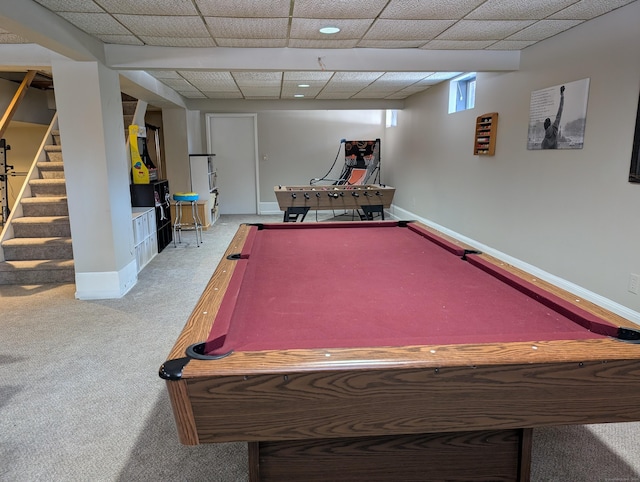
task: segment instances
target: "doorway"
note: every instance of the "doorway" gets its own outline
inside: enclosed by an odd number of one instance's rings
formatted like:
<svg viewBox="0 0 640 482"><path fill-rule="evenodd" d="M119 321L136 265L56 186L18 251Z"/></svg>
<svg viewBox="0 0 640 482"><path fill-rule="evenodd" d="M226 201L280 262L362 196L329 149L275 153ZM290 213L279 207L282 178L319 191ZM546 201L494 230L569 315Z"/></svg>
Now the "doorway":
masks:
<svg viewBox="0 0 640 482"><path fill-rule="evenodd" d="M214 161L217 172L217 184L219 191L218 201L220 214L257 214L259 191L258 183L257 114L206 114L208 152L215 153Z"/></svg>

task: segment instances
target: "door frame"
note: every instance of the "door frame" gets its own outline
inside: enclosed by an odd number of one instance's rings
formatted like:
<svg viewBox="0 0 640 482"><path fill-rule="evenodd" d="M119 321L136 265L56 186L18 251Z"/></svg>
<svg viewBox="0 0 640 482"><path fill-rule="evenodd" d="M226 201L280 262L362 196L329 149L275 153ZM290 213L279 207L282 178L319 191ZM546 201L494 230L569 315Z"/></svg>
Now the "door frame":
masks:
<svg viewBox="0 0 640 482"><path fill-rule="evenodd" d="M214 153L211 138L211 123L213 118L224 118L251 117L253 121L254 149L255 184L254 186L256 198L255 212L260 216L260 193L258 144L257 123L257 113L228 113L224 114L210 113L205 114L206 124L206 135L208 152Z"/></svg>

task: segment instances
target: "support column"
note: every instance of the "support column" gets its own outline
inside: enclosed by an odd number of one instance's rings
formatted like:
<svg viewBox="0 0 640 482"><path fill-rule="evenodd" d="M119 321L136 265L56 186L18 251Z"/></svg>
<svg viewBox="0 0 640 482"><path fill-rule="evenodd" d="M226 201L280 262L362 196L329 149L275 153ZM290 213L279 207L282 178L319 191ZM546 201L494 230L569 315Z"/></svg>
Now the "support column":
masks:
<svg viewBox="0 0 640 482"><path fill-rule="evenodd" d="M67 191L75 267L76 299L104 299L121 297L137 283L137 270L134 249L129 183L130 169L126 155L122 106L118 74L98 62L78 62L70 60L58 60L52 64Z"/></svg>

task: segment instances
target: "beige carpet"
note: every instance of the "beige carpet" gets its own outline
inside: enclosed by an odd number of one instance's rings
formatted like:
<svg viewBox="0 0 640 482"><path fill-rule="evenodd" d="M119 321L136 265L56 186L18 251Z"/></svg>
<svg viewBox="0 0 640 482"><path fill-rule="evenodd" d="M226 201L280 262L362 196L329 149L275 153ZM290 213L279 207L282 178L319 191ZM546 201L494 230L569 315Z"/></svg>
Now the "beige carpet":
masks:
<svg viewBox="0 0 640 482"><path fill-rule="evenodd" d="M28 286L0 286L0 482L41 481L195 481L231 482L247 480L246 445L240 443L187 447L179 445L163 381L156 374L240 222L253 221L281 221L281 216L255 217L232 216L223 218L204 234L204 243L196 248L194 233L183 233L183 244L176 248L171 244L140 273L139 282L126 296L119 300L79 301L74 299L74 285ZM539 429L535 431L532 481L640 481L639 423Z"/></svg>

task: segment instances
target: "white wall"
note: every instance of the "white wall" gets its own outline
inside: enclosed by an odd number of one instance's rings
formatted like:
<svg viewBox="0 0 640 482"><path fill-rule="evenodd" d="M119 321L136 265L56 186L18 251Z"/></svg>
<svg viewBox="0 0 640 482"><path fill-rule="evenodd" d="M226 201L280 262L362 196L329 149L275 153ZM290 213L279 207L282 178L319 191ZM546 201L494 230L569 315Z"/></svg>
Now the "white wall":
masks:
<svg viewBox="0 0 640 482"><path fill-rule="evenodd" d="M399 128L386 130L387 149L394 153L387 161L388 182L397 188L395 203L400 207L636 311L640 311L640 296L627 291L630 273L640 273L640 226L636 209L640 201L640 185L627 182L640 85L640 57L636 51L640 41L640 1L634 3L524 50L519 72L478 74L476 108L470 111L447 115L448 85L442 84L407 100L405 110L399 112ZM526 147L530 97L532 91L562 84L589 77L590 83L584 148L579 150L528 151ZM472 155L475 116L494 111L499 113L496 156L482 157Z"/></svg>
<svg viewBox="0 0 640 482"><path fill-rule="evenodd" d="M307 185L312 178L322 177L329 171L340 148L340 154L331 175L338 176L344 166L344 145L340 144L341 139L356 140L382 139L384 132L384 110L368 110L348 111L335 110L331 111L272 111L258 113L258 138L260 202L275 202L274 185Z"/></svg>
<svg viewBox="0 0 640 482"><path fill-rule="evenodd" d="M37 124L49 125L55 113L55 110L50 109L49 98L46 91L30 87L27 91L13 117L13 121L19 121ZM20 85L19 83L0 79L0 112L4 113L14 96Z"/></svg>

